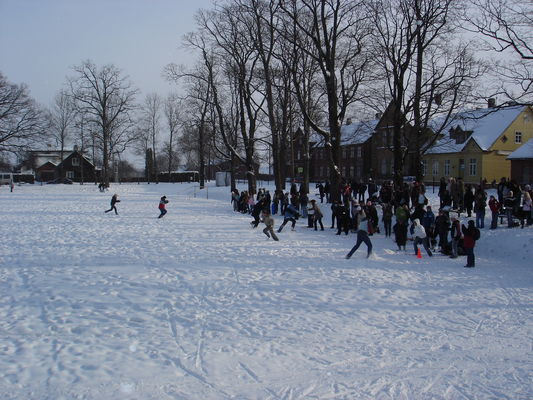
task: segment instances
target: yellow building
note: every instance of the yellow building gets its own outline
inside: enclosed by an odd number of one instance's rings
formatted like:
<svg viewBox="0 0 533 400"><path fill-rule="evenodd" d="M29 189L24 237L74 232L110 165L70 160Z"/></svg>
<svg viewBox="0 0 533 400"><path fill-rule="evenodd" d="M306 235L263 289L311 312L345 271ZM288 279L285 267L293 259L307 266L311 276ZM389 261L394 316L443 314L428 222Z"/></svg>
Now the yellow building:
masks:
<svg viewBox="0 0 533 400"><path fill-rule="evenodd" d="M479 184L483 179L488 182L499 181L502 177L509 178L511 174L511 164L507 157L514 151L533 137L533 109L529 106L511 106L507 107L483 109L465 112L457 115L448 125L440 139L423 156L423 168L426 182L437 181L442 177L462 177L465 183Z"/></svg>

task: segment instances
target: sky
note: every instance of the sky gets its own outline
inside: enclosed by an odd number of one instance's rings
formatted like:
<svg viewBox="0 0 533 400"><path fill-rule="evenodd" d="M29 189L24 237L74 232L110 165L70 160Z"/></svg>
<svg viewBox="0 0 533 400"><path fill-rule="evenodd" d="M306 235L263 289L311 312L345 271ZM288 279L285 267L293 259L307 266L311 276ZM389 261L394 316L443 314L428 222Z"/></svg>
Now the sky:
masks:
<svg viewBox="0 0 533 400"><path fill-rule="evenodd" d="M73 75L71 68L89 59L99 66L113 64L122 70L141 91L141 96L154 92L164 95L172 89L171 84L162 78L161 73L165 65L171 63L186 64L195 59L193 55L181 47L181 39L183 35L195 29L194 16L199 8L212 8L212 0L5 0L0 0L0 70L10 82L27 84L33 97L43 105L50 105L54 96L66 82L66 77Z"/></svg>

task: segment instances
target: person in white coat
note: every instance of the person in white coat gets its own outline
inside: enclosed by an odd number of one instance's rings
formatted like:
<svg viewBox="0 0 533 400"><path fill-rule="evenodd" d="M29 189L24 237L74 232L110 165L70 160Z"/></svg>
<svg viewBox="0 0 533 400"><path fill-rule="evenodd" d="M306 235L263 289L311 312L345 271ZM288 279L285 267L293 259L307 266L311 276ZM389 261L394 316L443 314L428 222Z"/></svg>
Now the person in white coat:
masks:
<svg viewBox="0 0 533 400"><path fill-rule="evenodd" d="M433 255L428 245L428 238L426 232L424 228L421 224L419 219L415 219L413 222L413 233L414 247L415 255L419 254L418 253L418 244L422 244L429 257Z"/></svg>

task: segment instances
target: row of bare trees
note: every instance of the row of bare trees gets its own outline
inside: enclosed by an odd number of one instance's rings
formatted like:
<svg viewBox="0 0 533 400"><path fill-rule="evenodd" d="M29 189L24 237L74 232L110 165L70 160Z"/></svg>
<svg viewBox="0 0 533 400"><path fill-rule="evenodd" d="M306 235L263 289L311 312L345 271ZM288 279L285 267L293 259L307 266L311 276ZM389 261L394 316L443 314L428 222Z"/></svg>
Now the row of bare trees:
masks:
<svg viewBox="0 0 533 400"><path fill-rule="evenodd" d="M87 60L74 68L65 89L60 91L48 113L36 107L24 85L12 85L0 74L0 151L18 151L45 140L46 131L51 133L62 150L74 137L83 149L93 147L93 157L101 163L105 182L109 181L110 160L130 146L146 157L146 173L149 180L162 171L171 172L178 164L186 164L198 170L202 187L210 160L227 160L232 171L243 165L247 172L249 190L255 191L259 163L267 154L272 164L276 188L284 189L287 176L286 165L293 156L294 132L298 129L304 137L304 186L309 184L310 136L317 135L327 151L331 184L338 185L341 179L341 127L348 117L364 118L375 113L388 113L391 125L395 180L400 183L408 154L414 155L418 178L422 175L420 156L430 147L459 109L470 107L481 98L498 95L501 99L532 104L532 4L515 0L476 0L472 2L457 0L223 0L196 14L196 30L184 36L184 44L198 54L197 63L191 67L170 64L163 71L169 81L179 83L184 93L163 98L157 94L148 94L141 104L137 103L138 90L114 65L99 67ZM509 56L488 68L474 52L482 46L471 38L482 39L486 48ZM464 36L465 28L471 35L467 41Z"/></svg>
<svg viewBox="0 0 533 400"><path fill-rule="evenodd" d="M313 132L319 135L327 150L332 184L339 185L341 178L341 127L346 118L364 110L389 114L393 122L391 129L393 140L395 182L401 182L407 155L413 155L418 178L422 176L421 155L431 146L458 111L494 94L481 89L489 69L475 55L480 45L464 36L465 25L489 38L488 22L500 17L492 8L520 4L511 0L479 0L476 20L468 3L457 0L385 0L363 1L315 0L234 0L218 2L212 9L198 12L196 20L197 29L185 37L184 43L198 53L199 61L192 69L177 65L166 66L168 80L186 82L188 97L195 105L200 159L202 150L214 150L217 156L247 168L249 190L255 190L258 162L265 146L272 157L276 189L284 189L287 159L290 155L292 134L299 127L307 139ZM507 18L508 25L530 29L525 34L515 33L509 40L520 48L515 50L526 62L531 52L527 39L531 32L531 5L513 9L522 19ZM524 72L531 73L531 65L520 66L523 75L513 75L521 84L523 99L531 101L530 80ZM492 38L502 46L513 47L492 31ZM304 152L305 161L309 162L310 152L308 146Z"/></svg>

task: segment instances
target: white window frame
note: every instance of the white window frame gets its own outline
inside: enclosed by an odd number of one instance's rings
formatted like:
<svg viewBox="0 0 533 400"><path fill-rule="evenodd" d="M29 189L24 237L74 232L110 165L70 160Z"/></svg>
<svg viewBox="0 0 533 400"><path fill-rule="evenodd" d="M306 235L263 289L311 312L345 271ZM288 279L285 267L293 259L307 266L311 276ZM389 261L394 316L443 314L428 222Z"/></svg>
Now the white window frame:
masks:
<svg viewBox="0 0 533 400"><path fill-rule="evenodd" d="M432 166L432 175L434 176L438 176L439 174L439 162L438 160L434 160Z"/></svg>
<svg viewBox="0 0 533 400"><path fill-rule="evenodd" d="M450 160L444 160L444 176L448 177L449 175L450 177L450 164L451 166Z"/></svg>
<svg viewBox="0 0 533 400"><path fill-rule="evenodd" d="M518 131L516 131L515 134L515 144L521 144L522 142L522 132Z"/></svg>
<svg viewBox="0 0 533 400"><path fill-rule="evenodd" d="M427 175L427 167L428 163L426 159L422 160L422 175L425 176Z"/></svg>
<svg viewBox="0 0 533 400"><path fill-rule="evenodd" d="M72 160L72 166L79 166L80 164L80 159L77 157L73 157Z"/></svg>
<svg viewBox="0 0 533 400"><path fill-rule="evenodd" d="M475 158L471 158L469 161L469 175L472 176L477 176L477 159Z"/></svg>

